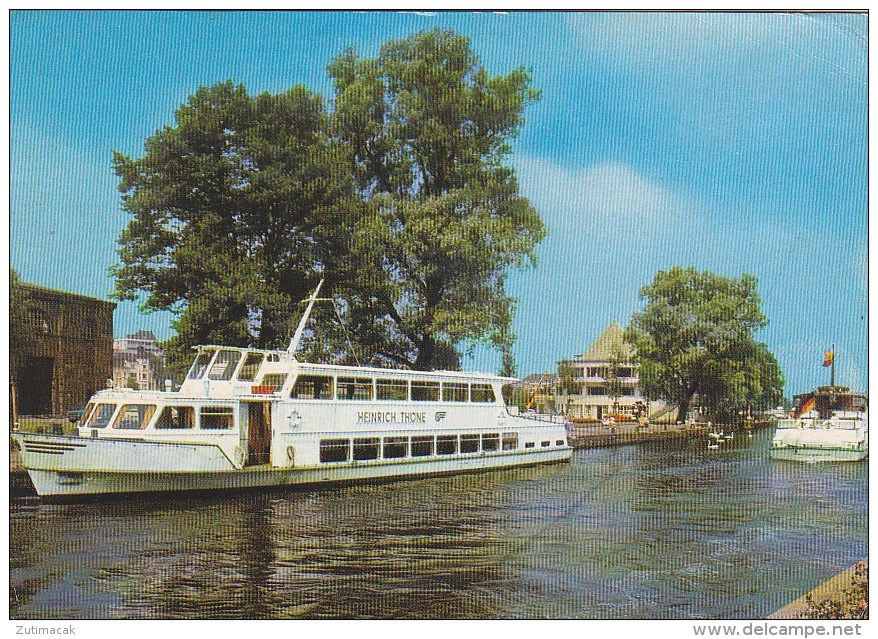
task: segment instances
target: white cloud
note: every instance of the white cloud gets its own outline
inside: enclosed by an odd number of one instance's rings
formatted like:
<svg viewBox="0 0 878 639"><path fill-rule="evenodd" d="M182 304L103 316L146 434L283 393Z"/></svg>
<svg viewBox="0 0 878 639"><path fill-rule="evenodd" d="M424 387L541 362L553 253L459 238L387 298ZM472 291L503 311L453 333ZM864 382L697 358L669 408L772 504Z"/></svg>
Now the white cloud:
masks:
<svg viewBox="0 0 878 639"><path fill-rule="evenodd" d="M602 225L627 226L634 224L663 224L678 223L687 218L694 204L692 198L681 195L641 174L629 165L608 161L580 168L564 168L545 160L519 155L515 161L523 192L539 210L549 215L563 227L581 225L584 220Z"/></svg>

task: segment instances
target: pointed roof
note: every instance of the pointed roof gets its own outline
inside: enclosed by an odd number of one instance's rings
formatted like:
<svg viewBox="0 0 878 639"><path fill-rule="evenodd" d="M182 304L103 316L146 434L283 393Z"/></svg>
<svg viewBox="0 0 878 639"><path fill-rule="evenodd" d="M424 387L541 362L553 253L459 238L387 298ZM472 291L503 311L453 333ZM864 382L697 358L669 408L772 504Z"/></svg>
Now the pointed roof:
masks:
<svg viewBox="0 0 878 639"><path fill-rule="evenodd" d="M612 360L614 351L618 352L624 362L630 359L634 356L634 351L630 344L624 341L624 329L614 320L601 334L584 354L576 358L580 361L595 362L603 362Z"/></svg>

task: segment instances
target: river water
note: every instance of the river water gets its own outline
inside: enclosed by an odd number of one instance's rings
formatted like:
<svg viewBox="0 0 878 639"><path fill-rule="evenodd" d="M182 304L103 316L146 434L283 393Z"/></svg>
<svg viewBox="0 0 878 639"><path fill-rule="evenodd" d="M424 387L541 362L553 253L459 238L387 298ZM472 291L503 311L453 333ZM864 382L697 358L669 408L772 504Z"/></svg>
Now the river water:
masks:
<svg viewBox="0 0 878 639"><path fill-rule="evenodd" d="M710 451L703 440L576 451L570 464L332 489L173 498L124 498L108 502L50 505L33 498L12 500L10 515L10 616L18 619L195 618L760 618L867 555L867 463L807 465L769 460L770 430L749 438L740 432L719 451Z"/></svg>

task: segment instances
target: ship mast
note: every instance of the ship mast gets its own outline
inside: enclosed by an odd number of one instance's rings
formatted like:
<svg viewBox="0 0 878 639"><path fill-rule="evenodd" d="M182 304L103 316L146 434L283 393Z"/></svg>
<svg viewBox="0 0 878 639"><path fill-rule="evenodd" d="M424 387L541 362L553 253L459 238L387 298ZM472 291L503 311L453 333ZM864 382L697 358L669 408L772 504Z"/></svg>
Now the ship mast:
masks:
<svg viewBox="0 0 878 639"><path fill-rule="evenodd" d="M322 278L308 300L308 305L303 315L291 341L288 348L288 356L293 357L297 349L314 304L317 300L320 289L324 282Z"/></svg>

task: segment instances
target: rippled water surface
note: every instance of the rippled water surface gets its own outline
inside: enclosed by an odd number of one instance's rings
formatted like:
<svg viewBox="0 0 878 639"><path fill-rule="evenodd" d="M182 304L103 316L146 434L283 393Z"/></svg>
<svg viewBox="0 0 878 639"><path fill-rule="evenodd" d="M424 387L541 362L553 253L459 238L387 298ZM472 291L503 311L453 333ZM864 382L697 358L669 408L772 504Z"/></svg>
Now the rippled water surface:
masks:
<svg viewBox="0 0 878 639"><path fill-rule="evenodd" d="M34 499L12 500L10 526L10 615L15 618L755 618L766 615L867 555L867 464L805 465L768 460L769 430L749 439L741 434L719 451L707 451L703 441L577 451L570 464L335 489L154 499L132 498L82 504L48 505Z"/></svg>

